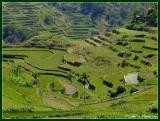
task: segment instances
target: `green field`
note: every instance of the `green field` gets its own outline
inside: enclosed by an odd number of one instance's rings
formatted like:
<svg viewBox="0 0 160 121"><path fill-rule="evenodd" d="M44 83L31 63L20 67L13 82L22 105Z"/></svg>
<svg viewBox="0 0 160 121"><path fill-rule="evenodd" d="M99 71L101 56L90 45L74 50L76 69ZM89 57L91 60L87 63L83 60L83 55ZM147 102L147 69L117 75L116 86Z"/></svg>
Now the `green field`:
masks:
<svg viewBox="0 0 160 121"><path fill-rule="evenodd" d="M3 2L2 5L2 69L2 118L5 119L158 119L158 30L158 3L154 2L125 3L105 2L101 3L81 2L74 3L56 2Z"/></svg>
<svg viewBox="0 0 160 121"><path fill-rule="evenodd" d="M156 36L152 33L144 32L133 30L121 29L116 30L121 34L113 34L109 37L103 35L103 37L107 38L113 42L105 46L104 45L96 46L83 41L78 41L72 42L73 46L69 48L65 51L53 49L35 48L3 48L3 101L3 118L43 118L41 117L50 118L157 118L157 114L149 111L152 108L157 106L157 76L155 73L157 70L157 50L143 48L143 45L155 46L153 45L158 42L149 38L152 36ZM139 73L145 80L135 85L124 85L120 80L128 73L138 71ZM88 76L88 82L96 88L94 90L86 89L83 84L77 81L79 80L85 72ZM124 87L125 91L115 97L111 97L107 91L115 92L118 86ZM116 43L125 37L123 36L127 35L124 40L129 44L125 46ZM113 85L113 87L109 87L103 84L103 80L109 80ZM119 56L119 53L124 53L122 52L130 53L130 57ZM119 66L124 60L129 63L126 67ZM137 93L130 94L130 90L134 88L138 89ZM144 34L147 35L143 38L136 37L137 34ZM141 62L144 60L151 63L151 66L146 65ZM76 89L76 93L72 94L67 94L67 86L69 92L73 93L73 89ZM73 63L84 61L79 66ZM151 57L146 57L147 53L155 55ZM141 49L141 52L135 52L131 49L137 50ZM135 55L137 55L139 59L134 60ZM134 40L145 40L144 42L138 41L131 41ZM112 47L117 47L115 52ZM34 84L35 80L39 81ZM137 65L140 68L136 68Z"/></svg>

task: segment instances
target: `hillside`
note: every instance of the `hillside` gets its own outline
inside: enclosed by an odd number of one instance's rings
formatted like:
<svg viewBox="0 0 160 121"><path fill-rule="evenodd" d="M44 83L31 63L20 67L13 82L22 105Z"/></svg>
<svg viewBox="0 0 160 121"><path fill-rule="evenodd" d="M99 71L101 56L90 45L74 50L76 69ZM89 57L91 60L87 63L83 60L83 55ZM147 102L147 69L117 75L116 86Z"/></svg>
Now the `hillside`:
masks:
<svg viewBox="0 0 160 121"><path fill-rule="evenodd" d="M149 112L150 107L158 105L156 104L157 96L157 59L157 40L150 39L155 36L155 33L142 32L134 30L129 30L122 28L116 30L116 33L112 32L106 33L106 35L96 36L91 37L91 38L81 42L75 41L72 46L65 51L52 49L24 48L7 48L3 50L3 62L4 76L3 87L4 91L3 96L4 106L3 104L4 117L21 118L31 117L32 118L36 117L40 118L44 116L38 111L47 111L44 115L45 117L49 116L57 117L56 113L60 107L60 116L64 117L64 115L74 117L73 114L81 118L85 117L92 118L90 117L97 118L102 115L101 119L109 116L110 118L117 117L126 118L135 115L139 118L144 118L146 114L151 118L155 118L156 114ZM140 79L137 84L123 84L123 76L133 72L139 71ZM18 117L11 115L12 109L15 113L23 110L27 113L21 113ZM117 95L114 94L118 87L124 88L124 91ZM114 86L105 85L104 80L108 81ZM89 83L90 87L89 89L82 87L87 83ZM87 82L82 80L83 78L87 78ZM67 109L67 115L63 112ZM37 78L38 82L33 81ZM28 110L32 112L27 114ZM17 72L18 76L14 76ZM10 93L6 93L8 89ZM99 110L98 112L94 112L95 110ZM135 91L138 93L131 93ZM49 114L54 111L55 113ZM133 106L134 104L134 108L130 108ZM114 112L112 111L114 106Z"/></svg>
<svg viewBox="0 0 160 121"><path fill-rule="evenodd" d="M127 119L131 118L136 119L158 119L158 35L157 20L156 7L154 3L149 4L139 3L140 4L128 3L126 4L118 3L93 4L91 3L25 3L3 3L3 25L4 29L3 48L2 69L3 69L2 92L3 113L2 117L6 119L10 118L19 119L36 119L47 118L51 119L55 118L78 119L116 119L123 118ZM119 15L124 12L124 9L128 10L124 17L120 18L120 26L116 22L112 23L115 20L109 15L113 20L104 19L108 13L102 13L110 8L114 11L113 16ZM135 8L131 15L129 9ZM141 11L137 11L137 8L141 8ZM96 12L98 9L98 16ZM85 9L89 7L91 9Z"/></svg>
<svg viewBox="0 0 160 121"><path fill-rule="evenodd" d="M27 2L27 3L23 2L19 3L17 2L9 3L5 2L7 3L3 3L3 36L4 42L8 43L17 44L31 38L32 37L40 32L44 32L45 31L50 32L57 37L62 36L68 39L72 39L76 40L81 39L86 39L92 35L96 35L111 30L114 26L118 26L123 25L123 21L127 20L132 8L137 8L139 7L146 8L147 4L140 3L138 6L134 3L127 3L123 4L119 3L104 3L106 4L101 3L95 4L97 3L67 3L69 4L61 3L31 3Z"/></svg>

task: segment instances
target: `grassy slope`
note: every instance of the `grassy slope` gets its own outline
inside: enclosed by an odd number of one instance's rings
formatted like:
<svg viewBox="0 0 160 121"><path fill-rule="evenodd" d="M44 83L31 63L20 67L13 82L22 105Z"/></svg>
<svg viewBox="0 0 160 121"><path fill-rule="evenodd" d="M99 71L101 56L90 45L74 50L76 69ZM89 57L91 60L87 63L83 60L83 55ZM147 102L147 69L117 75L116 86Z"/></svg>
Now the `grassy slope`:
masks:
<svg viewBox="0 0 160 121"><path fill-rule="evenodd" d="M153 57L146 60L152 62L152 67L148 67L140 62L143 58L143 54L154 53L157 55L157 50L150 50L142 48L143 53L138 53L139 59L135 61L133 59L133 55L136 54L132 52L132 57L128 58L130 63L133 63L141 66L140 72L146 79L146 84L156 84L154 87L148 85L147 87L152 87L152 88L140 93L125 98L120 101L121 99L104 103L101 103L93 105L82 105L85 103L89 103L106 100L111 98L106 94L109 88L103 85L101 77L110 81L114 84L112 91L116 90L117 86L122 85L119 80L124 77L122 76L130 72L138 70L132 67L127 67L123 68L121 67L117 67L117 64L126 58L117 57L118 52L113 52L108 46L94 47L91 46L82 41L80 45L88 45L87 49L80 51L80 55L82 55L88 61L80 67L76 67L69 65L73 70L79 73L88 72L86 73L90 75L89 79L90 83L96 87L96 91L84 90L82 84L78 83L74 77L71 82L66 79L61 77L49 76L45 76L41 75L37 77L41 82L37 85L42 94L41 96L37 96L37 87L33 87L27 88L18 86L10 82L9 83L9 78L7 75L13 66L10 62L9 65L5 62L3 63L4 69L3 92L3 102L6 101L3 110L9 108L13 106L13 108L19 107L23 107L28 106L29 103L31 107L36 107L40 110L48 110L48 107L55 108L60 108L65 109L69 107L74 109L74 105L82 104L79 109L92 110L92 112L85 115L74 116L82 118L86 117L91 118L101 118L120 117L124 116L125 117L136 116L132 118L141 117L148 115L155 118L155 116L147 112L148 108L157 100L157 78L153 75L152 70L157 70L157 59ZM40 68L51 69L57 69L57 66L62 63L62 56L66 54L71 57L73 52L75 55L77 48L71 47L68 51L70 50L70 55L62 51L55 50L54 49L52 53L43 49L38 51L28 51L31 49L24 49L27 51L10 51L14 49L13 48L8 51L3 51L4 54L18 54L27 55L30 57L26 61ZM123 38L123 35L128 35L128 39L138 34L146 34L147 37L142 38L146 40L144 44L158 43L154 40L149 39L150 36L154 36L154 34L124 29L118 29L120 32L120 34L112 34L109 38L113 41L112 45L116 47L120 51L130 51L126 46L116 45L117 38ZM76 99L71 96L61 94L60 91L51 91L48 85L52 82L61 87L64 87L63 82L74 85L78 89L79 95ZM143 83L136 85L126 85L127 91L119 96L128 95L130 90L133 87L141 88L141 85L143 88ZM105 60L108 62L99 66L97 64L96 57L104 57ZM138 42L129 42L130 45L135 47L141 48L143 44ZM85 93L88 94L92 97L86 100L78 98ZM19 64L23 65L23 61L16 60L15 65ZM10 93L6 94L6 89L11 90ZM28 71L23 75L31 75ZM52 100L48 99L49 95L54 99ZM74 44L78 47L78 45L75 40ZM19 48L16 50L20 50L25 48ZM44 106L44 109L39 108ZM47 105L43 103L46 101ZM117 102L124 102L122 104ZM72 57L68 58L72 60ZM139 108L140 105L143 108ZM142 112L145 112L143 116ZM49 113L45 114L48 115Z"/></svg>

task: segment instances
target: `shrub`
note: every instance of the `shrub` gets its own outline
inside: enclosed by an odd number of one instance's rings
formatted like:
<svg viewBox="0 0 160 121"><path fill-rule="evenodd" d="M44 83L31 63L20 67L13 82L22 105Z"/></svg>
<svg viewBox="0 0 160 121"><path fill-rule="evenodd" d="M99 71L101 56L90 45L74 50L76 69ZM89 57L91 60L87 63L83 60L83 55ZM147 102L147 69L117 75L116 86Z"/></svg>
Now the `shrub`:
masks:
<svg viewBox="0 0 160 121"><path fill-rule="evenodd" d="M120 34L120 32L116 30L112 30L113 33Z"/></svg>
<svg viewBox="0 0 160 121"><path fill-rule="evenodd" d="M48 15L46 15L44 19L44 23L50 25L53 21L52 17Z"/></svg>
<svg viewBox="0 0 160 121"><path fill-rule="evenodd" d="M130 93L134 93L135 92L139 90L135 88L134 89L133 87L130 91Z"/></svg>
<svg viewBox="0 0 160 121"><path fill-rule="evenodd" d="M109 36L108 37L112 35L113 34L107 32L106 31L105 36Z"/></svg>
<svg viewBox="0 0 160 121"><path fill-rule="evenodd" d="M133 59L134 60L136 60L140 57L137 55L135 55Z"/></svg>
<svg viewBox="0 0 160 121"><path fill-rule="evenodd" d="M158 110L157 106L153 105L149 108L149 110L148 111L152 113L157 113L158 111Z"/></svg>
<svg viewBox="0 0 160 121"><path fill-rule="evenodd" d="M127 29L135 30L144 31L149 31L149 28L144 26L146 25L144 24L136 24L132 23L132 24L126 26Z"/></svg>
<svg viewBox="0 0 160 121"><path fill-rule="evenodd" d="M157 74L158 76L157 71L153 71L153 74L157 76Z"/></svg>
<svg viewBox="0 0 160 121"><path fill-rule="evenodd" d="M150 62L143 60L140 62L143 63L143 64L148 66L152 66L152 64Z"/></svg>
<svg viewBox="0 0 160 121"><path fill-rule="evenodd" d="M3 40L4 38L5 42L12 43L22 42L32 37L37 34L37 32L34 28L34 30L29 30L21 28L19 28L13 25L8 25L4 27L3 30Z"/></svg>
<svg viewBox="0 0 160 121"><path fill-rule="evenodd" d="M31 108L10 108L6 110L3 111L6 112L32 112L34 110Z"/></svg>
<svg viewBox="0 0 160 121"><path fill-rule="evenodd" d="M49 86L52 91L54 91L54 88L55 86L53 81L52 84L51 82Z"/></svg>
<svg viewBox="0 0 160 121"><path fill-rule="evenodd" d="M125 60L123 60L121 66L124 67L129 65L127 61Z"/></svg>
<svg viewBox="0 0 160 121"><path fill-rule="evenodd" d="M150 58L156 55L154 54L147 54L142 57L146 58Z"/></svg>
<svg viewBox="0 0 160 121"><path fill-rule="evenodd" d="M120 94L126 91L125 87L121 86L118 86L117 89L117 94Z"/></svg>
<svg viewBox="0 0 160 121"><path fill-rule="evenodd" d="M145 37L147 35L143 34L137 34L139 35L135 35L135 37Z"/></svg>
<svg viewBox="0 0 160 121"><path fill-rule="evenodd" d="M90 84L89 85L89 89L94 90L96 89L94 85Z"/></svg>
<svg viewBox="0 0 160 121"><path fill-rule="evenodd" d="M109 65L110 64L110 60L108 60L104 57L102 56L98 56L93 59L96 61L96 65L99 66L107 64Z"/></svg>
<svg viewBox="0 0 160 121"><path fill-rule="evenodd" d="M145 79L139 75L138 76L138 80L139 82L143 82Z"/></svg>
<svg viewBox="0 0 160 121"><path fill-rule="evenodd" d="M157 37L153 36L151 38L152 40L156 40L157 42Z"/></svg>
<svg viewBox="0 0 160 121"><path fill-rule="evenodd" d="M116 97L118 95L117 92L111 92L110 95L110 97Z"/></svg>
<svg viewBox="0 0 160 121"><path fill-rule="evenodd" d="M114 85L110 82L106 80L104 80L103 83L105 85L112 88L113 86Z"/></svg>
<svg viewBox="0 0 160 121"><path fill-rule="evenodd" d="M78 97L78 91L71 96L75 98L76 97Z"/></svg>
<svg viewBox="0 0 160 121"><path fill-rule="evenodd" d="M33 71L32 76L36 79L37 79L38 73L34 72Z"/></svg>
<svg viewBox="0 0 160 121"><path fill-rule="evenodd" d="M89 99L90 97L90 95L86 94L82 94L80 97L80 99Z"/></svg>
<svg viewBox="0 0 160 121"><path fill-rule="evenodd" d="M129 44L124 41L119 40L119 41L115 44L125 46Z"/></svg>
<svg viewBox="0 0 160 121"><path fill-rule="evenodd" d="M158 112L158 108L156 107L152 107L150 110L151 113L157 113Z"/></svg>
<svg viewBox="0 0 160 121"><path fill-rule="evenodd" d="M117 52L119 51L114 47L110 45L109 47L112 51Z"/></svg>
<svg viewBox="0 0 160 121"><path fill-rule="evenodd" d="M137 50L131 49L131 52L138 53L142 53L144 51L140 50Z"/></svg>
<svg viewBox="0 0 160 121"><path fill-rule="evenodd" d="M131 53L124 52L120 52L119 51L118 56L123 57L130 57L131 55Z"/></svg>
<svg viewBox="0 0 160 121"><path fill-rule="evenodd" d="M139 39L135 38L137 39L133 39L129 41L131 42L145 42L145 40Z"/></svg>

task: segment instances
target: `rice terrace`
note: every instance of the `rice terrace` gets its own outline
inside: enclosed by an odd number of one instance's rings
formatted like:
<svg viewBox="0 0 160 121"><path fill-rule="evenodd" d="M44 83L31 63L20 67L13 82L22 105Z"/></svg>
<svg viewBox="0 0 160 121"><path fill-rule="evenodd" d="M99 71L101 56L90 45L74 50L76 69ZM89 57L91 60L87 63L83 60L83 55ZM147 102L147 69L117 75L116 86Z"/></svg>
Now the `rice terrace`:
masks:
<svg viewBox="0 0 160 121"><path fill-rule="evenodd" d="M154 119L158 119L158 29L157 24L158 14L158 3L151 2L125 3L114 3L110 2L102 3L65 3L61 2L55 3L48 2L44 3L38 2L2 2L2 24L3 28L2 35L2 70L3 74L2 81L2 118L7 119L39 119L43 118L50 119L58 118L69 119L109 119L126 118L143 119L147 118Z"/></svg>

